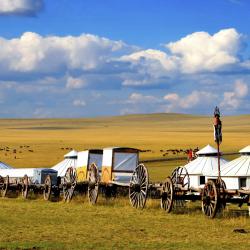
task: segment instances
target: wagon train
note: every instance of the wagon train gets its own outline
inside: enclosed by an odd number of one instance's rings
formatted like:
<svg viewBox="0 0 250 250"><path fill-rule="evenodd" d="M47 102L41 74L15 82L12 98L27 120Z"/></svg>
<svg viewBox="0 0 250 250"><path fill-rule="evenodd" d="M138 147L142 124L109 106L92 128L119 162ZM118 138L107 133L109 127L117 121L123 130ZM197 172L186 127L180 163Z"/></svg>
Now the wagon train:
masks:
<svg viewBox="0 0 250 250"><path fill-rule="evenodd" d="M155 184L149 183L149 178L147 169L143 164L139 163L139 149L124 147L112 147L101 150L94 149L78 152L77 162L75 167L70 167L66 170L64 178L62 180L63 192L65 201L70 201L72 198L74 193L87 190L88 199L90 203L95 204L97 201L99 192L107 198L116 197L118 193L124 195L128 195L132 206L138 208L144 208L149 190L156 190L160 193L161 184Z"/></svg>
<svg viewBox="0 0 250 250"><path fill-rule="evenodd" d="M72 199L74 192L77 192L87 190L89 202L93 204L97 202L98 194L100 192L104 193L106 197L116 194L118 188L129 190L132 175L137 172L136 171L140 169L140 179L146 169L143 165L138 165L139 159L139 149L130 148L114 147L112 148L86 150L78 153L77 158L77 162L75 167L71 166L66 170L64 178L62 180L63 192L65 201L68 201ZM145 183L141 183L142 195L141 200L146 200L145 199L146 190L143 189L147 186L147 179L145 179ZM141 201L140 206L144 206L142 201Z"/></svg>
<svg viewBox="0 0 250 250"><path fill-rule="evenodd" d="M57 171L52 169L22 168L19 169L11 168L8 169L0 169L0 188L2 197L7 197L10 193L21 194L23 198L27 198L30 191L32 191L35 193L41 193L42 191L45 200L50 200L52 193L57 196L59 193L58 180L57 175Z"/></svg>

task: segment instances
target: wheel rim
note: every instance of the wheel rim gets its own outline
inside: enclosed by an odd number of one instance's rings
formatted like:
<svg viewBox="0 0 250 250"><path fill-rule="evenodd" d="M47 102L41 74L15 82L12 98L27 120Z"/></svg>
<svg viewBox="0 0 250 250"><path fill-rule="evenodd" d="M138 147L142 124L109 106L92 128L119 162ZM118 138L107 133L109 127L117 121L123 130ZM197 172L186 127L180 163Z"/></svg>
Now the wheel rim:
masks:
<svg viewBox="0 0 250 250"><path fill-rule="evenodd" d="M95 204L97 202L99 186L99 177L98 170L97 166L93 163L90 167L88 173L88 197L89 201L91 204Z"/></svg>
<svg viewBox="0 0 250 250"><path fill-rule="evenodd" d="M218 190L219 196L219 201L220 201L218 205L218 210L222 211L226 206L226 203L227 195L225 191L226 189L226 185L224 181L224 180L218 178L216 181L216 185Z"/></svg>
<svg viewBox="0 0 250 250"><path fill-rule="evenodd" d="M25 175L22 181L23 181L22 186L22 197L25 199L27 199L28 195L28 188L29 184L28 177L29 176Z"/></svg>
<svg viewBox="0 0 250 250"><path fill-rule="evenodd" d="M139 164L136 168L133 173L130 181L129 192L129 197L131 205L136 208L141 208L142 210L145 206L147 197L148 188L148 185L149 181L147 168L142 164Z"/></svg>
<svg viewBox="0 0 250 250"><path fill-rule="evenodd" d="M218 206L218 194L217 189L215 183L211 180L209 180L205 185L203 190L202 193L202 210L204 214L210 218L214 218L217 212Z"/></svg>
<svg viewBox="0 0 250 250"><path fill-rule="evenodd" d="M44 198L45 200L49 200L51 195L52 184L50 175L47 175L47 176L44 183Z"/></svg>
<svg viewBox="0 0 250 250"><path fill-rule="evenodd" d="M68 168L65 174L63 187L63 191L64 201L67 202L71 201L71 200L73 196L76 184L76 178L77 180L76 172L75 168L71 167L69 168Z"/></svg>
<svg viewBox="0 0 250 250"><path fill-rule="evenodd" d="M173 205L173 194L174 192L173 183L170 177L168 177L163 184L163 190L161 200L161 208L167 212L168 213L170 213L172 209Z"/></svg>
<svg viewBox="0 0 250 250"><path fill-rule="evenodd" d="M4 179L4 180L1 192L2 196L2 197L6 197L7 195L9 184L9 176L7 175Z"/></svg>
<svg viewBox="0 0 250 250"><path fill-rule="evenodd" d="M171 179L175 188L181 190L189 190L190 186L190 178L187 169L184 167L176 167L172 173L171 178Z"/></svg>

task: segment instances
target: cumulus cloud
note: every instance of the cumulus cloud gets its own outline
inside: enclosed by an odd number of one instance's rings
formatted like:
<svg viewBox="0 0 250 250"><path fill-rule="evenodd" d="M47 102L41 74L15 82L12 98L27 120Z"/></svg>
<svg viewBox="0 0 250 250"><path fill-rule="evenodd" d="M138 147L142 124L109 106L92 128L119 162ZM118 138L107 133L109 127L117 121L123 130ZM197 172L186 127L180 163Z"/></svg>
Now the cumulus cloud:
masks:
<svg viewBox="0 0 250 250"><path fill-rule="evenodd" d="M225 91L223 100L220 105L224 108L228 110L234 110L239 108L242 103L242 102L247 95L248 95L248 85L242 80L238 80L234 83L234 87L233 91L229 92L226 92Z"/></svg>
<svg viewBox="0 0 250 250"><path fill-rule="evenodd" d="M43 104L42 109L38 104L36 112L30 108L30 114L37 117L58 115L62 107L61 103L66 103L64 108L75 106L82 107L87 104L83 101L90 97L96 100L88 103L88 108L93 105L92 110L98 110L95 114L103 114L105 109L110 116L114 112L129 113L165 112L193 112L199 110L206 111L222 100L221 106L228 110L239 110L242 104L247 111L248 80L249 76L250 62L247 55L243 54L242 47L243 36L234 29L224 29L212 35L205 32L196 32L186 36L177 41L166 44L163 49L152 49L140 50L134 46L128 45L122 41L117 41L89 34L84 34L77 36L44 36L31 32L27 32L16 38L10 39L0 38L0 89L9 103L13 100L24 100L23 110L33 104L34 99L38 99ZM231 82L239 77L244 80L235 82L232 90L225 91L226 82ZM86 88L86 93L82 91L80 100L72 96L82 89ZM91 109L84 109L84 114L92 115ZM172 90L163 97L163 91ZM56 106L55 99L61 104ZM75 109L76 114L81 109ZM94 105L103 108L97 109ZM11 110L16 110L14 106Z"/></svg>
<svg viewBox="0 0 250 250"><path fill-rule="evenodd" d="M240 60L239 54L241 46L242 35L238 33L235 29L226 29L212 35L205 32L197 32L184 37L178 41L166 44L168 51L150 49L138 51L137 47L128 45L121 41L116 41L90 34L83 34L79 36L42 36L36 33L30 32L26 32L18 38L10 39L0 38L0 68L1 66L0 78L19 78L20 74L24 78L36 77L38 79L46 77L61 77L67 75L82 75L91 73L93 82L107 81L108 77L120 85L128 87L153 86L160 84L166 84L183 76L192 75L203 73L215 73L221 70L225 70L233 65L237 68L247 69L249 66L249 61ZM79 77L74 77L75 79L69 78L66 84L66 88L79 88L85 85ZM230 68L233 72L234 68Z"/></svg>
<svg viewBox="0 0 250 250"><path fill-rule="evenodd" d="M218 32L213 35L211 35L206 32L196 32L185 37L176 42L172 42L167 44L166 46L174 56L175 55L178 56L180 64L181 69L183 73L195 73L205 71L216 71L221 69L225 69L228 65L232 65L239 62L238 53L241 46L241 40L242 36L236 30L232 28L233 29L225 29Z"/></svg>
<svg viewBox="0 0 250 250"><path fill-rule="evenodd" d="M223 71L231 71L231 72L240 68L249 68L249 62L240 61L239 53L241 52L243 41L243 36L234 29L227 29L221 30L213 35L206 32L196 32L186 36L177 41L169 43L165 45L168 51L155 50L151 49L139 51L128 55L123 56L119 59L122 61L130 62L130 67L136 71L136 74L128 76L128 78L124 80L123 85L130 86L149 85L162 79L175 78L181 75L207 73L217 73Z"/></svg>
<svg viewBox="0 0 250 250"><path fill-rule="evenodd" d="M86 106L86 102L83 100L77 99L73 101L73 106L78 107L82 107Z"/></svg>
<svg viewBox="0 0 250 250"><path fill-rule="evenodd" d="M0 15L34 15L42 9L43 5L43 0L0 0Z"/></svg>
<svg viewBox="0 0 250 250"><path fill-rule="evenodd" d="M66 37L51 36L43 37L36 33L30 32L26 32L19 38L12 39L8 40L0 37L0 44L1 48L0 55L0 65L3 73L19 73L34 74L34 73L51 75L56 74L65 74L65 72L74 70L87 71L95 70L111 60L112 57L119 51L128 47L121 41L113 41L106 38L102 38L94 35L86 34L78 36L64 36Z"/></svg>
<svg viewBox="0 0 250 250"><path fill-rule="evenodd" d="M209 92L203 91L196 91L196 90L191 92L191 94L189 94L181 96L179 94L175 93L170 93L166 95L165 95L163 99L169 103L165 106L165 112L178 112L181 110L190 110L195 107L199 106L200 107L205 105L212 104L217 99L217 95Z"/></svg>

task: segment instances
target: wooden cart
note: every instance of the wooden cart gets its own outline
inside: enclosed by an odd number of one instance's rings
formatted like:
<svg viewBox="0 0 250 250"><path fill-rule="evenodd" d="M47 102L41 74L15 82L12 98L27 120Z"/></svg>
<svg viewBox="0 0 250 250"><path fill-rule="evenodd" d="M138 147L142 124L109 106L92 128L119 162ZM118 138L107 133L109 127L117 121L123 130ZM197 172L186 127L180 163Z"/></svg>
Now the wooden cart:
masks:
<svg viewBox="0 0 250 250"><path fill-rule="evenodd" d="M101 170L99 180L95 185L96 195L94 200L96 203L97 199L98 189L100 189L104 192L106 196L115 196L119 190L124 190L124 193L128 193L130 201L132 206L138 208L143 208L145 205L147 197L148 185L148 173L146 168L143 164L139 164L139 150L134 148L122 147L114 147L110 148L105 148L103 151L103 158Z"/></svg>
<svg viewBox="0 0 250 250"><path fill-rule="evenodd" d="M6 170L1 170L0 183L1 197L7 197L11 192L17 194L21 193L22 197L26 199L28 198L28 194L32 191L36 193L41 193L42 191L45 200L49 200L51 198L51 194L58 195L58 186L57 171L50 169L4 169Z"/></svg>
<svg viewBox="0 0 250 250"><path fill-rule="evenodd" d="M62 187L64 200L68 202L71 200L75 192L83 192L87 190L89 201L91 203L95 203L98 195L99 171L101 171L102 161L103 150L99 149L89 149L91 150L86 150L78 153L77 163L76 167L69 167L66 172L65 176L62 180Z"/></svg>
<svg viewBox="0 0 250 250"><path fill-rule="evenodd" d="M190 187L189 176L187 170L183 167L178 167L173 171L172 175L165 180L162 186L161 206L168 214L172 211L174 203L180 201L195 201L200 200L203 214L210 218L214 218L218 212L220 212L225 208L227 203L237 204L241 207L245 202L250 209L250 190L246 189L242 189L232 190L226 188L225 182L221 178L213 179L208 179L205 185L196 188Z"/></svg>

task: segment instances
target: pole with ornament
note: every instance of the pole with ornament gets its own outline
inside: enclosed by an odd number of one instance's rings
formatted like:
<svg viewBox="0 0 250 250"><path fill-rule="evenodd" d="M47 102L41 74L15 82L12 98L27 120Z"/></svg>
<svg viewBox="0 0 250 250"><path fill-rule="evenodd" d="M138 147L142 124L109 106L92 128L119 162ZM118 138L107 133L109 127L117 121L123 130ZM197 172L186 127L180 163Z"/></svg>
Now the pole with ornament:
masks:
<svg viewBox="0 0 250 250"><path fill-rule="evenodd" d="M214 139L217 145L218 161L218 177L219 183L221 182L221 178L220 161L220 145L222 142L222 123L220 119L220 111L218 107L216 105L214 112L214 120L213 124L214 128Z"/></svg>

